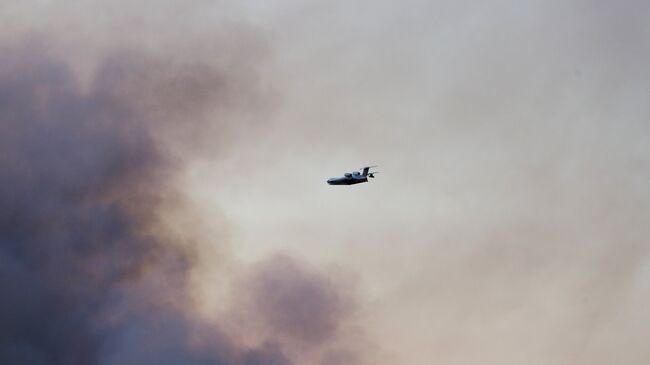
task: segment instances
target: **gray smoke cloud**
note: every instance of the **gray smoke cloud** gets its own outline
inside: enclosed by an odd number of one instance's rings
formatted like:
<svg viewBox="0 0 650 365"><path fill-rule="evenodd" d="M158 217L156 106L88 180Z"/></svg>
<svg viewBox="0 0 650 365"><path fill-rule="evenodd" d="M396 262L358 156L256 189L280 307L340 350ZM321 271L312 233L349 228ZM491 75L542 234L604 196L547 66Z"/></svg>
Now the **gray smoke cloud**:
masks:
<svg viewBox="0 0 650 365"><path fill-rule="evenodd" d="M182 241L166 225L166 212L184 208L184 199L174 180L189 152L203 149L208 141L228 144L230 113L244 104L254 110L260 100L246 65L217 65L195 54L172 58L169 53L115 47L98 56L92 76L83 82L75 69L76 64L56 55L49 45L57 42L51 36L25 36L0 46L0 261L0 363L33 365L82 364L190 364L284 365L293 363L282 343L282 336L304 336L312 343L336 336L335 329L345 317L345 310L339 303L348 293L341 292L335 283L287 258L261 265L263 276L237 294L256 298L255 312L260 312L274 330L255 343L240 341L237 328L224 332L217 323L203 321L193 308L191 275L199 259L200 243ZM208 121L207 114L221 119ZM210 146L208 151L224 151Z"/></svg>
<svg viewBox="0 0 650 365"><path fill-rule="evenodd" d="M357 322L359 304L355 295L354 280L348 276L318 269L282 253L264 259L248 269L240 276L235 287L238 295L233 295L234 305L229 317L240 332L252 337L270 338L298 363L308 363L329 364L333 363L360 364L368 360L364 354L367 350L359 350L367 339Z"/></svg>
<svg viewBox="0 0 650 365"><path fill-rule="evenodd" d="M0 170L2 213L0 221L2 226L2 337L0 357L4 363L48 364L99 363L104 344L111 336L112 330L102 324L110 306L118 306L124 293L119 287L122 283L147 274L147 266L160 264L164 269L176 272L168 276L180 279L188 264L186 254L176 255L160 241L143 230L156 219L153 210L158 209L168 166L147 128L149 120L136 106L117 92L116 87L128 81L129 73L117 72L109 62L99 74L95 86L87 93L82 93L67 65L48 58L41 46L28 41L24 44L3 47L0 79L2 115L2 157Z"/></svg>
<svg viewBox="0 0 650 365"><path fill-rule="evenodd" d="M2 74L0 141L2 180L2 315L2 362L36 363L343 364L371 363L448 364L648 364L649 300L650 165L647 121L650 48L647 1L432 1L272 2L183 1L33 2L6 0L0 10ZM382 173L373 182L350 189L331 189L323 180L367 163L378 164ZM333 261L359 275L364 287L356 289L346 275L307 264ZM364 338L364 330L380 340L381 352ZM274 255L279 250L307 260ZM202 230L200 220L209 220L210 229Z"/></svg>

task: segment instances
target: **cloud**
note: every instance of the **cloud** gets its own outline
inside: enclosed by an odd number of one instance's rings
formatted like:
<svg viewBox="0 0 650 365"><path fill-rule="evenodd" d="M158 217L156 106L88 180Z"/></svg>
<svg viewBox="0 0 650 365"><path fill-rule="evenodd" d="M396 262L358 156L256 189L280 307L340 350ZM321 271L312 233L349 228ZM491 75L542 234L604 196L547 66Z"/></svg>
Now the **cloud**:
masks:
<svg viewBox="0 0 650 365"><path fill-rule="evenodd" d="M199 261L201 246L221 243L186 241L166 225L175 211L188 208L175 180L194 148L206 141L228 144L228 129L242 120L232 116L242 103L253 109L258 96L247 74L233 65L225 68L195 54L169 59L169 53L116 48L99 56L93 76L85 85L75 71L75 64L51 51L49 35L29 36L0 45L0 107L5 111L0 118L0 283L0 362L8 364L183 364L284 365L293 363L279 339L304 337L313 346L336 336L344 300L335 283L288 258L263 265L260 269L264 279L256 277L247 289L255 300L255 308L274 331L263 342L251 345L240 342L237 331L225 332L218 322L203 322L192 304L192 276Z"/></svg>

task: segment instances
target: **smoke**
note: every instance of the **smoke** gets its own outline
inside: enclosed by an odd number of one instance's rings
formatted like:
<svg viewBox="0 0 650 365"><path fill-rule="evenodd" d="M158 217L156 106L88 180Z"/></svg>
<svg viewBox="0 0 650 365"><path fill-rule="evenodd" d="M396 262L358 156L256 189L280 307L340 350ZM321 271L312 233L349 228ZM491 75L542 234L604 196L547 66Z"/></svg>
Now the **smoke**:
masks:
<svg viewBox="0 0 650 365"><path fill-rule="evenodd" d="M238 293L233 296L234 304L230 313L230 326L237 327L239 333L247 337L249 341L258 342L271 337L274 343L281 346L290 357L297 359L298 363L349 364L358 364L363 362L366 356L358 350L363 346L368 346L363 330L357 326L359 317L357 300L355 294L354 279L347 275L320 270L287 255L274 255L261 261L241 274L235 286Z"/></svg>
<svg viewBox="0 0 650 365"><path fill-rule="evenodd" d="M172 166L156 143L150 129L157 126L132 96L121 92L123 87L137 87L131 79L138 68L124 67L130 56L122 55L103 64L90 91L82 92L67 64L50 58L39 41L27 41L23 44L5 46L2 51L0 83L0 103L4 111L2 118L0 181L2 244L0 253L2 276L2 340L0 344L0 359L7 364L42 364L99 363L106 345L124 330L121 317L113 321L112 315L124 316L121 311L129 312L127 284L162 275L169 289L182 289L191 256L150 232L156 224L158 210L164 205L169 189L166 182Z"/></svg>
<svg viewBox="0 0 650 365"><path fill-rule="evenodd" d="M648 363L650 352L643 340L650 334L649 285L650 160L648 91L650 50L647 1L608 2L575 0L566 2L466 1L352 2L339 5L326 2L269 7L269 20L282 43L287 103L279 132L264 139L262 146L232 165L245 164L258 173L254 183L238 180L240 185L225 192L237 220L255 228L248 232L252 255L260 252L259 242L269 242L265 248L285 247L313 258L332 257L360 272L370 289L365 298L372 313L369 328L398 359L383 362L418 364L509 364L534 363L573 364ZM342 172L369 162L378 164L382 173L372 183L344 190L321 187L319 177ZM286 231L299 239L286 240Z"/></svg>
<svg viewBox="0 0 650 365"><path fill-rule="evenodd" d="M30 36L7 42L0 49L0 289L0 364L80 364L204 364L279 365L290 364L300 351L294 347L292 355L283 346L283 338L303 337L315 348L320 341L332 340L347 311L342 302L349 293L340 290L335 282L288 259L272 260L259 268L263 275L241 291L256 301L252 309L266 319L272 331L247 342L235 327L224 331L217 321L203 321L192 304L192 274L199 261L200 245L220 243L185 240L166 225L175 210L183 210L187 206L175 180L188 154L209 141L227 144L240 105L260 106L254 82L244 76L250 72L246 65L217 65L193 54L175 58L168 53L117 48L101 53L91 78L84 82L75 71L76 64L56 55L48 45L56 42L55 38Z"/></svg>
<svg viewBox="0 0 650 365"><path fill-rule="evenodd" d="M293 340L301 341L305 343L320 343L326 339L333 337L339 324L338 320L346 311L346 306L335 284L327 277L311 272L305 267L287 257L279 257L274 260L262 264L250 278L251 304L255 313L259 313L264 321L271 331L287 335Z"/></svg>
<svg viewBox="0 0 650 365"><path fill-rule="evenodd" d="M388 353L372 363L516 364L527 363L580 364L647 363L649 259L650 214L648 132L648 2L413 1L398 5L387 1L241 3L193 1L31 2L6 0L0 12L0 282L0 362L24 364L357 364L378 353L362 335L368 329ZM355 189L330 189L321 179L364 164L378 163L385 175ZM273 256L278 249L308 257L307 262L332 261L354 269L365 283L362 297L346 275L285 256ZM276 86L286 102L277 104ZM232 245L240 256L227 253Z"/></svg>

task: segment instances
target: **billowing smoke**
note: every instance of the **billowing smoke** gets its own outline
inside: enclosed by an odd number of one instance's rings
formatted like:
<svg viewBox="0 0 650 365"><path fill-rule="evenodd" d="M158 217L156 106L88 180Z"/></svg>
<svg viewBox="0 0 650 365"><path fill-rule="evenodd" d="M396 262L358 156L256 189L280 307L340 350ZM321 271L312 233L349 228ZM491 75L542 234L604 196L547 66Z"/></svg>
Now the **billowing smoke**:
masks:
<svg viewBox="0 0 650 365"><path fill-rule="evenodd" d="M305 263L285 255L276 255L264 260L246 271L235 287L239 294L234 297L235 304L230 317L239 330L255 343L266 338L272 338L275 345L279 344L290 357L300 363L345 364L359 364L366 360L359 348L365 346L363 331L357 327L354 318L358 315L356 299L351 293L354 289L349 278L328 272L324 272L309 266Z"/></svg>
<svg viewBox="0 0 650 365"><path fill-rule="evenodd" d="M164 225L164 213L182 205L183 197L175 188L174 176L182 160L170 150L169 136L194 137L207 127L228 130L227 119L201 126L203 110L226 104L233 105L247 83L231 79L238 71L219 69L204 61L174 62L143 51L114 51L99 61L90 81L82 84L69 63L51 55L46 38L31 38L2 46L0 54L0 251L0 363L33 365L84 364L264 364L279 365L293 363L284 347L286 338L302 338L311 343L335 339L339 324L345 316L345 293L323 274L303 268L291 259L275 259L261 265L262 276L254 276L235 294L253 298L252 313L265 319L271 331L250 342L237 335L237 329L221 330L219 324L203 322L191 309L190 276L199 252L192 243L178 242Z"/></svg>
<svg viewBox="0 0 650 365"><path fill-rule="evenodd" d="M326 277L313 273L288 257L279 257L260 266L254 274L250 281L251 305L255 313L259 313L271 331L285 335L292 339L306 343L319 343L331 337L337 331L338 321L342 314L346 313L346 304L341 296L339 288Z"/></svg>

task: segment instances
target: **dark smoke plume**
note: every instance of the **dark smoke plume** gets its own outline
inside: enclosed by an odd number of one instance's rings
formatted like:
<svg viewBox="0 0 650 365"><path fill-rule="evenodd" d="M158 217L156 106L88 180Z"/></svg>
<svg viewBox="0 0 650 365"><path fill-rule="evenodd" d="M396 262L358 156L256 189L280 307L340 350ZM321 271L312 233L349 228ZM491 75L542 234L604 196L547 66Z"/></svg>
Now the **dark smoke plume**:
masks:
<svg viewBox="0 0 650 365"><path fill-rule="evenodd" d="M271 339L273 345L279 345L289 357L298 363L337 364L360 364L367 360L358 349L368 344L362 344L365 338L362 331L356 327L354 317L358 316L356 297L351 295L353 279L311 267L306 263L286 255L274 255L249 268L234 287L237 292L233 299L235 303L231 317L238 329L239 334L251 338L257 338L256 343Z"/></svg>
<svg viewBox="0 0 650 365"><path fill-rule="evenodd" d="M340 325L340 318L348 313L351 303L347 302L348 298L342 295L341 289L328 277L310 270L300 263L287 256L277 256L270 260L261 263L254 271L249 279L247 286L250 293L249 304L254 312L260 315L262 320L273 332L285 335L291 339L300 342L305 346L316 343L318 344L335 337Z"/></svg>
<svg viewBox="0 0 650 365"><path fill-rule="evenodd" d="M2 109L0 143L0 225L2 234L0 250L2 290L0 362L10 364L91 364L99 362L103 344L111 337L111 330L102 324L109 308L118 304L122 294L120 284L142 274L146 265L160 259L157 252L164 245L142 231L152 221L166 164L147 129L140 111L100 81L88 94L82 93L67 65L47 58L42 48L36 45L4 47L0 61L0 105ZM176 256L173 263L182 272L184 256Z"/></svg>
<svg viewBox="0 0 650 365"><path fill-rule="evenodd" d="M29 41L4 47L0 52L0 307L0 363L36 365L103 364L262 364L281 365L291 363L278 342L268 339L252 346L241 345L214 325L206 325L182 309L188 300L189 273L197 257L191 245L175 243L161 224L160 215L180 200L171 183L177 162L164 147L160 136L170 129L199 128L187 121L179 128L173 124L190 118L207 106L231 97L229 79L209 66L198 63L179 66L139 52L117 52L101 63L89 87L81 87L69 65L48 55L44 42ZM302 279L285 275L288 268L273 276L275 280L290 280L283 293L260 281L257 295L270 295L272 306L256 308L270 317L279 313L272 325L292 336L315 335L314 340L332 334L339 312L318 322L303 317L317 313L320 304L338 309L334 289L306 275L297 289L290 282ZM314 308L300 308L297 319L280 308L286 304L297 305L304 294ZM300 328L300 321L316 328Z"/></svg>

